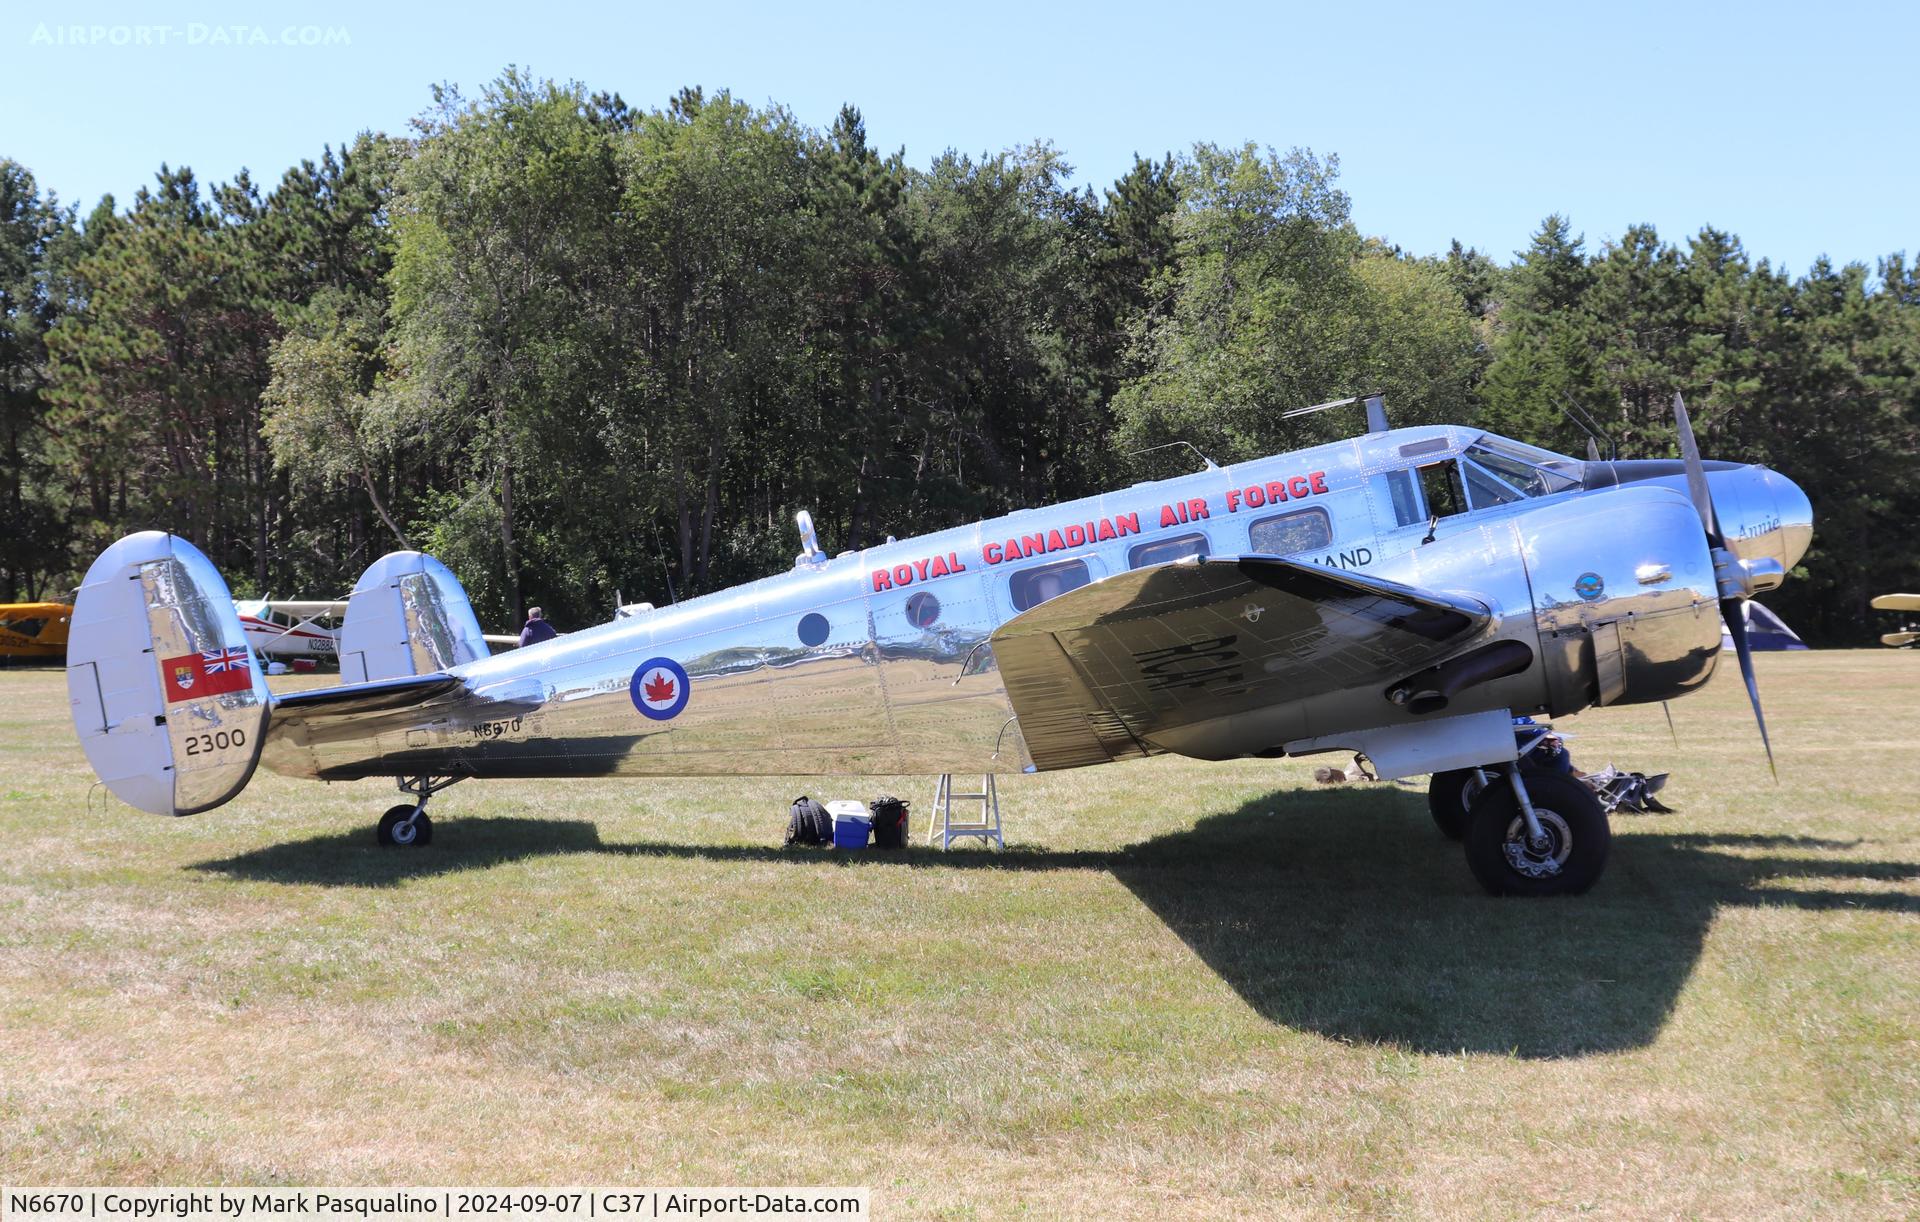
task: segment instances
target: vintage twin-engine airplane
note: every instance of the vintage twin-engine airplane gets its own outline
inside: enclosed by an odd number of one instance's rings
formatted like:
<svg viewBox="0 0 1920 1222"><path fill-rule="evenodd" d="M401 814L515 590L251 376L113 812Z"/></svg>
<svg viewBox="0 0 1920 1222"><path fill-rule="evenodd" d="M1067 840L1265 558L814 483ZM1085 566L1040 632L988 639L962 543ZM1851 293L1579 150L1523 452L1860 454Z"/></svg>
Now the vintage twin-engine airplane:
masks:
<svg viewBox="0 0 1920 1222"><path fill-rule="evenodd" d="M1583 462L1471 429L1443 426L1389 429L1375 399L1366 436L828 557L800 514L804 552L789 572L490 658L463 589L437 560L407 551L378 560L351 593L340 645L344 686L274 696L247 660L243 632L215 567L187 541L155 531L125 537L97 558L79 594L68 674L74 721L91 764L116 795L147 812L190 815L234 798L260 762L283 774L326 780L392 776L411 797L380 820L383 843L426 844L428 796L462 778L1008 772L1062 769L1171 752L1206 759L1355 751L1388 779L1426 773L1476 778L1465 846L1475 876L1494 893L1579 892L1603 869L1610 833L1596 798L1577 782L1517 769L1512 716L1670 699L1703 685L1719 660L1723 613L1780 582L1810 541L1812 509L1798 486L1765 467L1701 462L1679 403L1683 461ZM1740 615L1726 614L1757 715L1760 711Z"/></svg>

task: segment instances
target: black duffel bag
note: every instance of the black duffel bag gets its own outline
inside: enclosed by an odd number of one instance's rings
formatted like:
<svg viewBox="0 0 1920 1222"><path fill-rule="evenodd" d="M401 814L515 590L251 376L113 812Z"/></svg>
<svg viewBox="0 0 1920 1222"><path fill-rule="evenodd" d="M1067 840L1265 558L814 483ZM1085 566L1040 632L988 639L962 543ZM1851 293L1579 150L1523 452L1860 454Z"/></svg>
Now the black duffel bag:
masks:
<svg viewBox="0 0 1920 1222"><path fill-rule="evenodd" d="M878 848L901 848L905 846L909 826L907 802L891 795L887 795L875 799L868 805L872 815L873 845Z"/></svg>

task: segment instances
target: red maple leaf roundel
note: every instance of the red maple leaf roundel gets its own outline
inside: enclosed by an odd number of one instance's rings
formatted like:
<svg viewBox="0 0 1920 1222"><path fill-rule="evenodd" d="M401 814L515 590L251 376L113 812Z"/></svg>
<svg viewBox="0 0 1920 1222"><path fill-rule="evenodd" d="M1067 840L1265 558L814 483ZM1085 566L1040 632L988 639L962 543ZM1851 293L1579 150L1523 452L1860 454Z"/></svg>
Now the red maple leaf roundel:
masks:
<svg viewBox="0 0 1920 1222"><path fill-rule="evenodd" d="M672 701L676 693L676 684L670 676L662 673L658 673L649 677L643 685L644 696L649 702L658 704Z"/></svg>

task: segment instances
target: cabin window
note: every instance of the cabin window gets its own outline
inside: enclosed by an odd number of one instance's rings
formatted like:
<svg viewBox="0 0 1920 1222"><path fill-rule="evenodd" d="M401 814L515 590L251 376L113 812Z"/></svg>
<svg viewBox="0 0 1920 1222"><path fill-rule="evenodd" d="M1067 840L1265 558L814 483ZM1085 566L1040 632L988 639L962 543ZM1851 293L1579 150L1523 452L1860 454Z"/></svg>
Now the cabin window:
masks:
<svg viewBox="0 0 1920 1222"><path fill-rule="evenodd" d="M1209 552L1207 536L1197 532L1166 539L1138 545L1129 550L1129 567L1135 569L1170 562L1191 556L1205 557Z"/></svg>
<svg viewBox="0 0 1920 1222"><path fill-rule="evenodd" d="M1016 610L1024 611L1067 592L1089 584L1091 577L1087 564L1080 560L1070 560L1036 567L1014 574L1010 581L1010 594Z"/></svg>
<svg viewBox="0 0 1920 1222"><path fill-rule="evenodd" d="M913 627L924 629L931 627L938 621L942 606L936 596L928 592L920 591L910 596L905 605L905 611L908 621Z"/></svg>
<svg viewBox="0 0 1920 1222"><path fill-rule="evenodd" d="M1264 518L1252 523L1249 529L1250 548L1256 553L1281 556L1320 549L1330 545L1333 536L1328 512L1322 508L1313 508Z"/></svg>
<svg viewBox="0 0 1920 1222"><path fill-rule="evenodd" d="M817 647L826 641L830 633L830 625L824 616L818 613L808 613L802 617L797 626L797 634L802 644L811 647Z"/></svg>
<svg viewBox="0 0 1920 1222"><path fill-rule="evenodd" d="M1420 503L1417 487L1411 471L1402 469L1387 472L1384 477L1397 526L1404 527L1425 521L1425 515Z"/></svg>
<svg viewBox="0 0 1920 1222"><path fill-rule="evenodd" d="M1432 516L1444 518L1466 512L1469 507L1457 462L1447 461L1417 468L1426 503Z"/></svg>

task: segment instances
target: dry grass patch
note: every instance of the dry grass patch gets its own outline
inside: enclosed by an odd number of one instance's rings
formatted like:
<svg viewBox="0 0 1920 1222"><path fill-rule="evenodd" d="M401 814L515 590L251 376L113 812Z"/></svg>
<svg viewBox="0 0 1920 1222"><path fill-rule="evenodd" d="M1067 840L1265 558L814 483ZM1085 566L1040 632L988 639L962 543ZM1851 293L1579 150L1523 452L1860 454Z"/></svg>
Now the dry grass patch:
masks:
<svg viewBox="0 0 1920 1222"><path fill-rule="evenodd" d="M1911 794L1912 729L1896 712L1920 704L1920 654L1856 652L1761 659L1785 785L1770 784L1734 680L1675 705L1677 751L1656 708L1592 712L1568 723L1581 762L1675 769L1676 817L1620 819L1610 874L1588 898L1547 904L1484 899L1410 787L1315 788L1300 764L1159 761L1005 782L1011 848L854 859L777 849L792 794L929 796L926 779L515 783L461 786L436 800L436 844L422 851L380 851L370 830L391 792L378 782L323 787L264 776L234 805L188 820L164 821L103 802L70 735L58 672L0 671L0 1173L10 1182L511 1182L869 1183L885 1217L1634 1214L1891 1216L1920 1210L1920 817Z"/></svg>

